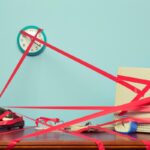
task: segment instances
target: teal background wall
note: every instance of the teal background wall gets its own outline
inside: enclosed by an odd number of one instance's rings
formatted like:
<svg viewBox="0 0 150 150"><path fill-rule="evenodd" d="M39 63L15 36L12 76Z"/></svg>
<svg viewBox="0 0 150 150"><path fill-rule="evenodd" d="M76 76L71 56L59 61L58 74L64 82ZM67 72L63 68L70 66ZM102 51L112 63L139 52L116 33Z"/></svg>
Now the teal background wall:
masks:
<svg viewBox="0 0 150 150"><path fill-rule="evenodd" d="M16 42L17 35L20 29L28 25L35 25L43 28L47 36L48 42L82 59L115 75L117 74L117 70L119 66L136 67L149 67L150 45L150 1L148 0L1 0L0 7L0 89L2 89L12 71L22 54L18 49ZM114 105L115 95L115 83L64 57L47 48L41 55L34 57L27 57L19 71L3 96L0 100L0 106L21 105L107 105ZM65 121L90 113L92 111L75 111L67 112L69 111L27 110L13 110L35 118L40 116L55 117L59 117ZM96 119L94 122L98 123L107 121L112 119L112 115L105 117ZM33 123L27 122L27 126Z"/></svg>

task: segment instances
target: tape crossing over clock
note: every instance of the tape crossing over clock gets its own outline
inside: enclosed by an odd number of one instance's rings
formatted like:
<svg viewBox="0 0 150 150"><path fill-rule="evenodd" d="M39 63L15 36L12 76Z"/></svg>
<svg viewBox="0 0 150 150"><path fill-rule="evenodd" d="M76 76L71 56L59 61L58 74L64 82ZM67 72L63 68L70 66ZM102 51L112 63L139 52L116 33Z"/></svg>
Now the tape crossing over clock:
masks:
<svg viewBox="0 0 150 150"><path fill-rule="evenodd" d="M23 53L24 53L28 46L31 41L32 40L28 37L20 33L19 33L17 37L17 44L19 48L19 50ZM41 54L44 50L45 49L45 45L42 44L36 41L35 41L32 46L28 54L28 56L35 56ZM40 27L34 26L28 26L24 27L21 31L23 30L24 31L33 36L35 36L39 28ZM43 41L46 42L46 36L44 32L42 30L39 34L38 32L37 38L38 38Z"/></svg>

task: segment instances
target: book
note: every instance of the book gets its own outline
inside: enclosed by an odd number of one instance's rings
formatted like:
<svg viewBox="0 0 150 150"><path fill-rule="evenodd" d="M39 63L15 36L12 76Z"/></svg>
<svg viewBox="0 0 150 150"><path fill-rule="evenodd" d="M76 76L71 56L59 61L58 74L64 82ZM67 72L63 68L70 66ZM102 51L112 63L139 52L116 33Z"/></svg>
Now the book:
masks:
<svg viewBox="0 0 150 150"><path fill-rule="evenodd" d="M128 78L123 78L127 76L128 77L142 79L143 81L147 81L150 80L150 68L131 68L123 67L118 69L118 78L123 79L125 79L126 82L136 87L134 92L124 86L121 85L117 83L116 86L116 90L115 105L121 105L130 102L137 94L136 92L137 88L141 90L143 90L146 85L147 84L141 83L137 83L127 79ZM121 132L133 132L131 131L138 132L143 132L150 133L150 123L148 123L142 122L138 123L135 121L129 121L131 122L122 123L124 122L118 123L116 123L114 127L116 131ZM150 119L150 107L148 106L142 106L134 110L128 110L127 108L127 112L126 114L122 116L118 115L120 113L118 112L114 114L115 118L115 119L128 118L137 118L146 119ZM150 97L150 90L149 90L141 97L143 98ZM131 129L134 123L134 128L135 126L134 122L135 123L137 124L136 131L133 129L132 131Z"/></svg>

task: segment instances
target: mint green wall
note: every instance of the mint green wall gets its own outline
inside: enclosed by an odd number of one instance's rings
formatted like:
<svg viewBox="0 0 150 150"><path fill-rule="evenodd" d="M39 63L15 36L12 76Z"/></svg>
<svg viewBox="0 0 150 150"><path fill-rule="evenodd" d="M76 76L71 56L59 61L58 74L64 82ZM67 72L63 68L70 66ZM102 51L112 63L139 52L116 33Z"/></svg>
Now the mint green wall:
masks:
<svg viewBox="0 0 150 150"><path fill-rule="evenodd" d="M9 76L22 54L20 53L16 44L16 38L20 29L28 25L35 25L43 28L47 36L48 42L52 44L105 70L112 74L116 75L118 67L122 66L133 67L149 67L150 45L150 0L1 0L0 3L0 65L0 89L2 89ZM0 106L13 105L113 105L115 96L115 83L62 56L46 48L45 52L38 56L34 57L27 57L25 61L9 87L3 96L0 101ZM67 120L90 113L86 111L82 112L78 112L74 111L70 112L66 111L44 111L14 110L16 111L36 118L40 116L55 117L59 117L66 121ZM106 121L112 118L112 115L101 119L97 119L96 122ZM30 121L26 124L29 125Z"/></svg>

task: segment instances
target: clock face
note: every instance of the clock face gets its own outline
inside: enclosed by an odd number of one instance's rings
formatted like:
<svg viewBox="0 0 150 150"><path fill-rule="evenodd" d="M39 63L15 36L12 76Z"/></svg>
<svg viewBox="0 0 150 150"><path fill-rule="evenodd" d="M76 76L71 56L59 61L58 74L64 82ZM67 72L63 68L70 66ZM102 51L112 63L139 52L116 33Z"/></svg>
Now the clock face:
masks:
<svg viewBox="0 0 150 150"><path fill-rule="evenodd" d="M24 34L19 33L17 39L17 43L20 50L20 51L24 53L31 41L31 40L28 36L22 35ZM30 56L34 56L40 54L45 48L46 47L42 44L36 41L35 41L32 46L28 54ZM28 26L22 29L22 30L33 36L35 36L39 28L35 26ZM38 38L41 40L46 42L46 37L44 32L42 31L37 35L37 39Z"/></svg>

